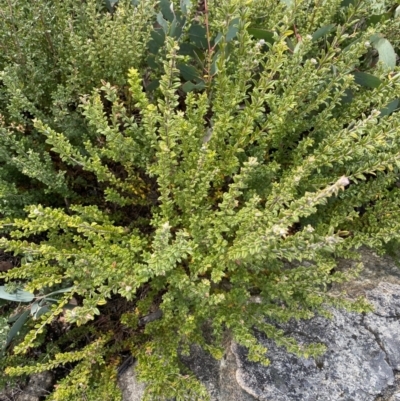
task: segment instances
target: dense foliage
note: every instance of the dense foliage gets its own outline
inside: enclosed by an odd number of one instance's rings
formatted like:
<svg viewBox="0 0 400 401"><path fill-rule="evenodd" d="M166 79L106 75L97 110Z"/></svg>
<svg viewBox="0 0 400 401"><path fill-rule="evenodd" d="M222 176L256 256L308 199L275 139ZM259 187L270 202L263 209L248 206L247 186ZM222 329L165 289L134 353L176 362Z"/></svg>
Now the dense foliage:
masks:
<svg viewBox="0 0 400 401"><path fill-rule="evenodd" d="M217 358L222 358L226 336L248 348L250 360L268 363L266 351L252 335L255 327L290 351L312 358L325 350L322 344L305 345L283 335L273 323L308 318L332 305L359 310L369 308L363 299L352 301L325 292L331 283L344 281L360 270L335 272L337 258L357 258L356 249L364 244L380 251L400 234L398 175L400 164L400 69L396 65L400 42L400 9L395 2L348 0L206 0L198 5L188 0L81 1L7 0L0 10L0 185L1 249L20 257L21 264L1 274L0 297L8 301L0 308L0 340L3 345L3 367L7 367L3 380L52 369L61 377L48 401L121 399L115 380L122 355L129 350L138 361L139 376L147 382L147 398L207 399L206 391L182 365L178 353L188 353L190 344L198 344Z"/></svg>

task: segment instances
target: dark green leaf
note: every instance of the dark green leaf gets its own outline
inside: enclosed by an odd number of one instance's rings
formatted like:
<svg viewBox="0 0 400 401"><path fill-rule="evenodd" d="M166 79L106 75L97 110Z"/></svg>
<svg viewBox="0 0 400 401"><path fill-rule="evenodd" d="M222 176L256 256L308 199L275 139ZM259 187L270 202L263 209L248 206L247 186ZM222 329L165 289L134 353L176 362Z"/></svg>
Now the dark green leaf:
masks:
<svg viewBox="0 0 400 401"><path fill-rule="evenodd" d="M163 18L163 14L161 12L157 14L157 21L162 28L165 34L167 34L169 29L168 24L168 22Z"/></svg>
<svg viewBox="0 0 400 401"><path fill-rule="evenodd" d="M50 310L48 306L47 305L43 305L43 307L40 302L36 301L38 302L34 302L31 307L30 314L34 317L32 318L36 319L42 315Z"/></svg>
<svg viewBox="0 0 400 401"><path fill-rule="evenodd" d="M32 315L39 309L40 309L41 306L39 305L39 301L35 301L31 306L30 311L31 315Z"/></svg>
<svg viewBox="0 0 400 401"><path fill-rule="evenodd" d="M183 19L174 18L174 19L170 27L169 34L170 36L175 38L179 38L182 33L182 28L184 24L185 20Z"/></svg>
<svg viewBox="0 0 400 401"><path fill-rule="evenodd" d="M380 33L376 33L372 35L371 35L369 39L370 42L372 43L376 42L381 39L385 37Z"/></svg>
<svg viewBox="0 0 400 401"><path fill-rule="evenodd" d="M147 59L146 61L148 66L154 69L157 69L159 66L156 61L156 58L154 56L150 55Z"/></svg>
<svg viewBox="0 0 400 401"><path fill-rule="evenodd" d="M163 16L167 21L171 22L174 20L175 16L171 9L171 3L167 0L160 0L160 6L161 12Z"/></svg>
<svg viewBox="0 0 400 401"><path fill-rule="evenodd" d="M198 47L203 49L207 49L208 45L206 33L206 28L200 25L192 25L189 30L189 37L192 42Z"/></svg>
<svg viewBox="0 0 400 401"><path fill-rule="evenodd" d="M226 35L226 41L228 42L232 40L236 37L238 31L240 18L235 18L230 22L227 34Z"/></svg>
<svg viewBox="0 0 400 401"><path fill-rule="evenodd" d="M71 292L72 293L75 288L74 286L70 286L70 287L63 288L52 292L47 294L43 297L45 299L51 295L59 294L67 292Z"/></svg>
<svg viewBox="0 0 400 401"><path fill-rule="evenodd" d="M166 36L163 30L161 29L155 29L150 34L152 38L160 47L164 45Z"/></svg>
<svg viewBox="0 0 400 401"><path fill-rule="evenodd" d="M295 48L295 46L292 39L288 37L286 39L286 43L289 49L293 52Z"/></svg>
<svg viewBox="0 0 400 401"><path fill-rule="evenodd" d="M148 49L151 54L156 55L159 51L162 46L161 46L154 40L150 40L147 45Z"/></svg>
<svg viewBox="0 0 400 401"><path fill-rule="evenodd" d="M107 8L110 13L112 13L114 11L114 7L118 2L120 0L105 0L105 3Z"/></svg>
<svg viewBox="0 0 400 401"><path fill-rule="evenodd" d="M33 319L37 319L44 314L50 311L50 308L46 305L42 307L34 314L36 315L32 316L35 318Z"/></svg>
<svg viewBox="0 0 400 401"><path fill-rule="evenodd" d="M274 43L273 32L260 28L248 28L248 30L249 34L253 36L256 39L262 40L260 39L262 39L271 44L273 44Z"/></svg>
<svg viewBox="0 0 400 401"><path fill-rule="evenodd" d="M180 0L180 7L183 15L186 17L192 5L191 0Z"/></svg>
<svg viewBox="0 0 400 401"><path fill-rule="evenodd" d="M354 95L353 97L353 93L350 89L346 89L344 92L344 94L341 100L343 104L347 104L352 102Z"/></svg>
<svg viewBox="0 0 400 401"><path fill-rule="evenodd" d="M347 7L352 4L354 4L355 0L343 0L341 4L343 8L344 7Z"/></svg>
<svg viewBox="0 0 400 401"><path fill-rule="evenodd" d="M217 45L223 37L223 34L222 33L218 33L217 37L212 41L213 46Z"/></svg>
<svg viewBox="0 0 400 401"><path fill-rule="evenodd" d="M196 86L195 84L189 81L187 82L186 83L182 85L182 90L187 93L194 90Z"/></svg>
<svg viewBox="0 0 400 401"><path fill-rule="evenodd" d="M180 45L179 54L184 55L195 56L195 52L196 48L198 50L193 44L189 43L183 43Z"/></svg>
<svg viewBox="0 0 400 401"><path fill-rule="evenodd" d="M210 71L211 76L215 75L218 71L217 62L220 56L220 52L216 52L218 53L215 53L212 59L212 61Z"/></svg>
<svg viewBox="0 0 400 401"><path fill-rule="evenodd" d="M360 85L366 87L371 88L375 88L379 87L381 83L380 79L373 75L363 72L354 72L353 74L355 78L355 82Z"/></svg>
<svg viewBox="0 0 400 401"><path fill-rule="evenodd" d="M21 329L27 320L31 311L27 310L26 311L22 313L11 328L8 334L4 348L8 347L8 346Z"/></svg>
<svg viewBox="0 0 400 401"><path fill-rule="evenodd" d="M197 81L201 79L200 75L197 69L192 66L181 63L180 63L176 66L179 70L181 75L184 79L188 81L195 80Z"/></svg>
<svg viewBox="0 0 400 401"><path fill-rule="evenodd" d="M315 41L331 32L335 27L335 25L331 24L329 25L327 25L320 28L316 31L314 33L312 36L312 40Z"/></svg>
<svg viewBox="0 0 400 401"><path fill-rule="evenodd" d="M158 80L153 80L153 81L149 83L146 87L146 91L149 92L153 91L159 87L159 85L160 81Z"/></svg>
<svg viewBox="0 0 400 401"><path fill-rule="evenodd" d="M205 88L205 84L204 81L200 82L201 83L195 84L189 81L182 85L182 90L187 93L192 91L196 89L199 90L203 89Z"/></svg>
<svg viewBox="0 0 400 401"><path fill-rule="evenodd" d="M72 310L78 306L73 304L67 303L69 304L67 304L62 308L68 310Z"/></svg>
<svg viewBox="0 0 400 401"><path fill-rule="evenodd" d="M382 13L384 14L374 15L370 16L367 20L367 26L373 25L377 24L381 22L384 22L390 19L390 13Z"/></svg>
<svg viewBox="0 0 400 401"><path fill-rule="evenodd" d="M16 315L11 316L8 318L8 322L9 324L13 323L21 316L23 312L19 312L19 313L14 314Z"/></svg>
<svg viewBox="0 0 400 401"><path fill-rule="evenodd" d="M5 286L0 286L0 298L12 301L19 302L31 302L34 298L34 294L22 290L18 290L14 293L9 293L5 290Z"/></svg>
<svg viewBox="0 0 400 401"><path fill-rule="evenodd" d="M399 99L394 99L396 100L391 101L387 106L380 111L380 115L381 117L386 116L391 114L398 108L399 104Z"/></svg>

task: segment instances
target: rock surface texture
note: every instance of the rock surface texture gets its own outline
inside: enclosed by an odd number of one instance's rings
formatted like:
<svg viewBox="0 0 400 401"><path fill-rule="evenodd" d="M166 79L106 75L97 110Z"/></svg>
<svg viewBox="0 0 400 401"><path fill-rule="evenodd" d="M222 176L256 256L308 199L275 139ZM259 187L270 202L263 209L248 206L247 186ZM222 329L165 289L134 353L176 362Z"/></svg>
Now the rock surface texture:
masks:
<svg viewBox="0 0 400 401"><path fill-rule="evenodd" d="M288 353L261 334L257 333L258 340L269 349L268 356L272 363L267 367L248 361L246 349L232 342L228 347L225 357L220 361L216 361L197 347L193 347L191 355L182 359L185 364L190 367L207 388L213 401L380 401L400 401L400 270L390 258L380 257L368 250L361 250L364 268L359 279L331 290L334 291L346 290L351 297L363 295L374 305L376 311L364 315L338 310L332 310L333 320L317 317L308 321L293 322L280 327L302 343L319 342L327 345L327 353L316 360L299 358ZM122 386L124 393L124 401L140 400L142 396L128 391ZM350 262L340 263L339 268L347 268ZM134 379L134 375L129 370L124 374ZM142 394L144 387L139 387ZM136 386L130 382L129 386Z"/></svg>

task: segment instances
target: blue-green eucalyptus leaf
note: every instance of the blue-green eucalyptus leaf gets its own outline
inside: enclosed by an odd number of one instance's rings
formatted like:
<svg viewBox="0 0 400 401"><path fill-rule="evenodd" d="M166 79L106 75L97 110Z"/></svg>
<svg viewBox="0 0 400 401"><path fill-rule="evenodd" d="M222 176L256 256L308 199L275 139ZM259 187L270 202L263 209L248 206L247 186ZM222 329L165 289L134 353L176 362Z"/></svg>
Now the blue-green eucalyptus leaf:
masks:
<svg viewBox="0 0 400 401"><path fill-rule="evenodd" d="M236 37L238 31L240 18L235 18L230 22L226 36L226 41L228 42L232 40Z"/></svg>
<svg viewBox="0 0 400 401"><path fill-rule="evenodd" d="M161 47L164 45L166 36L163 30L161 29L156 29L152 31L150 35L151 35L152 39Z"/></svg>
<svg viewBox="0 0 400 401"><path fill-rule="evenodd" d="M371 15L367 20L367 26L375 25L381 22L383 23L384 22L390 19L391 16L390 13L382 13L384 14L379 14Z"/></svg>
<svg viewBox="0 0 400 401"><path fill-rule="evenodd" d="M64 311L65 310L72 310L78 306L79 305L75 305L73 304L69 303L63 306Z"/></svg>
<svg viewBox="0 0 400 401"><path fill-rule="evenodd" d="M157 69L159 66L156 61L156 59L154 55L150 55L146 60L148 66L154 69Z"/></svg>
<svg viewBox="0 0 400 401"><path fill-rule="evenodd" d="M174 19L171 24L169 31L169 36L173 37L174 38L178 38L181 36L182 32L182 28L185 22L185 19L175 18Z"/></svg>
<svg viewBox="0 0 400 401"><path fill-rule="evenodd" d="M312 40L315 41L331 32L331 31L335 29L336 26L333 24L329 24L331 25L327 25L320 28L312 34Z"/></svg>
<svg viewBox="0 0 400 401"><path fill-rule="evenodd" d="M29 317L30 311L29 309L22 313L11 328L8 334L6 342L4 346L4 348L8 347L8 346L21 329Z"/></svg>
<svg viewBox="0 0 400 401"><path fill-rule="evenodd" d="M343 97L342 95L341 101L343 104L347 104L352 102L354 97L353 93L350 89L346 89L344 92Z"/></svg>
<svg viewBox="0 0 400 401"><path fill-rule="evenodd" d="M175 16L174 12L170 2L167 0L160 0L160 7L162 15L167 21L171 22L174 20Z"/></svg>
<svg viewBox="0 0 400 401"><path fill-rule="evenodd" d="M8 324L14 323L22 314L24 312L19 312L14 315L10 316L8 319Z"/></svg>
<svg viewBox="0 0 400 401"><path fill-rule="evenodd" d="M181 63L177 64L177 66L179 70L181 75L184 79L188 81L195 80L197 81L202 79L200 75L198 70L192 66Z"/></svg>
<svg viewBox="0 0 400 401"><path fill-rule="evenodd" d="M218 53L215 53L212 59L211 67L210 68L210 72L211 76L212 76L218 73L218 69L217 62L220 57L220 52L216 52Z"/></svg>
<svg viewBox="0 0 400 401"><path fill-rule="evenodd" d="M41 307L39 303L41 301L36 301L31 305L30 312L32 316L37 310Z"/></svg>
<svg viewBox="0 0 400 401"><path fill-rule="evenodd" d="M169 29L168 23L164 18L162 13L160 12L159 12L156 17L157 21L163 30L165 34L167 34Z"/></svg>
<svg viewBox="0 0 400 401"><path fill-rule="evenodd" d="M187 93L192 91L195 90L201 90L205 88L205 86L206 86L204 81L202 81L196 84L193 83L189 81L182 85L182 90Z"/></svg>
<svg viewBox="0 0 400 401"><path fill-rule="evenodd" d="M190 27L188 34L189 32L189 38L198 48L207 49L208 47L207 36L205 27L201 25L195 25L195 24Z"/></svg>
<svg viewBox="0 0 400 401"><path fill-rule="evenodd" d="M379 38L378 40L371 41L373 47L378 51L379 55L379 61L381 61L387 68L391 70L395 68L396 64L396 54L391 44L387 39L383 38Z"/></svg>
<svg viewBox="0 0 400 401"><path fill-rule="evenodd" d="M114 11L114 7L118 2L120 0L105 0L105 3L107 8L110 13L112 13Z"/></svg>
<svg viewBox="0 0 400 401"><path fill-rule="evenodd" d="M36 312L37 313L33 316L35 320L36 319L37 319L44 314L50 311L50 308L46 305L42 307Z"/></svg>
<svg viewBox="0 0 400 401"><path fill-rule="evenodd" d="M183 15L186 16L189 14L192 4L191 0L180 0L180 7Z"/></svg>
<svg viewBox="0 0 400 401"><path fill-rule="evenodd" d="M74 292L75 287L74 286L70 286L70 287L63 288L52 292L47 294L42 298L44 298L48 299L47 297L52 295L64 293L69 292Z"/></svg>
<svg viewBox="0 0 400 401"><path fill-rule="evenodd" d="M343 0L341 4L342 7L347 7L355 3L356 0Z"/></svg>
<svg viewBox="0 0 400 401"><path fill-rule="evenodd" d="M391 101L388 105L381 110L380 111L380 115L381 117L386 116L391 114L399 108L399 99L394 99L396 100Z"/></svg>
<svg viewBox="0 0 400 401"><path fill-rule="evenodd" d="M353 73L354 77L356 83L362 86L370 88L376 88L380 86L381 82L381 80L377 77L373 75L364 72L360 72L358 71Z"/></svg>
<svg viewBox="0 0 400 401"><path fill-rule="evenodd" d="M159 87L160 83L161 82L157 79L151 82L146 86L146 90L147 92L151 92L155 90Z"/></svg>
<svg viewBox="0 0 400 401"><path fill-rule="evenodd" d="M42 301L44 300L39 300L41 301L36 301L31 305L30 312L31 316L35 319L36 319L41 315L46 312L49 311L49 307L45 304L43 306Z"/></svg>
<svg viewBox="0 0 400 401"><path fill-rule="evenodd" d="M213 46L215 46L220 42L223 37L223 35L220 31L220 33L218 33L216 37L213 41Z"/></svg>
<svg viewBox="0 0 400 401"><path fill-rule="evenodd" d="M10 293L6 291L5 286L0 286L0 298L16 302L31 302L34 298L34 294L31 293L26 291L20 290L19 289L14 293Z"/></svg>
<svg viewBox="0 0 400 401"><path fill-rule="evenodd" d="M199 51L193 44L189 43L183 43L180 45L179 54L182 55L186 55L194 57L195 56L195 52L196 50Z"/></svg>
<svg viewBox="0 0 400 401"><path fill-rule="evenodd" d="M252 27L254 28L248 28L248 33L254 37L255 39L262 40L271 44L275 43L274 42L274 36L273 32L260 28L256 28Z"/></svg>

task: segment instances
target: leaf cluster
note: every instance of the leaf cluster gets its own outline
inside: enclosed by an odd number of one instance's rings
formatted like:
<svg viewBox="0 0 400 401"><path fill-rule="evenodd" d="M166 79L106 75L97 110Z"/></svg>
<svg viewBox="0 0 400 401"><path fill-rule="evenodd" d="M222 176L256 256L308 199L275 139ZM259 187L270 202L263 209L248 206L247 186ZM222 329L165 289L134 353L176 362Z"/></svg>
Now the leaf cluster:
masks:
<svg viewBox="0 0 400 401"><path fill-rule="evenodd" d="M138 361L139 376L147 383L147 399L207 399L206 391L182 364L180 354L188 353L192 344L197 344L217 358L223 357L226 334L249 350L249 359L268 364L266 349L258 343L252 331L257 328L290 352L313 358L325 350L322 344L301 345L278 329L277 323L329 313L329 305L360 311L370 309L366 301L334 296L327 289L358 274L362 266L343 272L334 270L338 258L357 258L356 249L366 245L381 251L400 236L399 200L400 137L398 44L391 32L399 13L391 6L378 10L374 2L329 0L325 2L254 0L206 1L202 10L187 0L179 2L127 1L43 2L12 1L1 11L0 42L5 44L0 57L0 182L1 248L22 257L21 266L0 275L8 284L0 289L4 299L28 303L12 326L0 332L7 348L8 374L17 376L69 366L70 374L60 381L48 400L121 399L114 381L121 353L130 351ZM23 300L11 291L10 283L23 283Z"/></svg>

